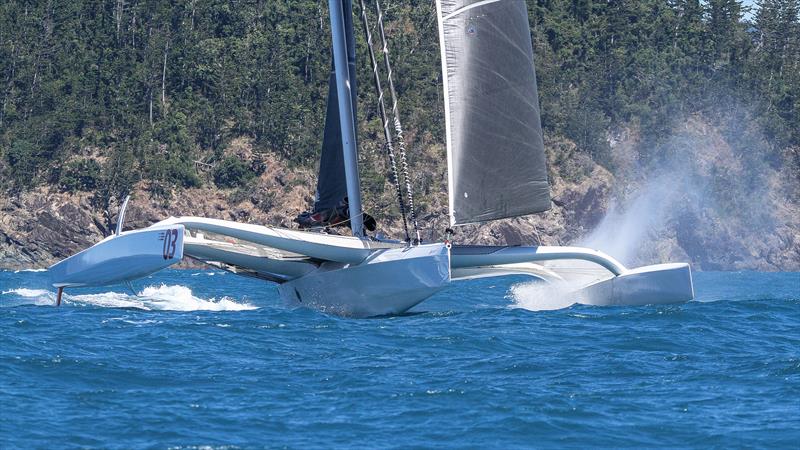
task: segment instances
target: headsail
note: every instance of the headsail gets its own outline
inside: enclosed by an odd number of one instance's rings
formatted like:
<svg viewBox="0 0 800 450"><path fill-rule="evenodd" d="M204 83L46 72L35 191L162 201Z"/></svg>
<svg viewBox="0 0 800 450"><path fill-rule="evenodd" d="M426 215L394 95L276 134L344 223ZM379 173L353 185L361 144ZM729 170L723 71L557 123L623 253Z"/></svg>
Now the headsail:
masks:
<svg viewBox="0 0 800 450"><path fill-rule="evenodd" d="M336 82L336 74L332 56L326 116L317 189L314 206L314 212L330 210L340 205L342 201L347 195L346 181L345 174ZM350 0L342 0L347 46L347 54L353 111L353 117L356 117L357 89L356 90L355 45L352 12L352 5Z"/></svg>
<svg viewBox="0 0 800 450"><path fill-rule="evenodd" d="M551 208L530 31L525 0L436 0L443 70L449 178L450 222L454 225L479 222L540 212Z"/></svg>

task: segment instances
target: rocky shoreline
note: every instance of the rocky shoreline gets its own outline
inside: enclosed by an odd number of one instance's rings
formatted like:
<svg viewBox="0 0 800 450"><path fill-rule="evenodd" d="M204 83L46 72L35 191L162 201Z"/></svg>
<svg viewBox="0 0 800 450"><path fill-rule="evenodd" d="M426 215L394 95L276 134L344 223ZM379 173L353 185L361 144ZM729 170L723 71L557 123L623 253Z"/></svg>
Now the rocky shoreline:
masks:
<svg viewBox="0 0 800 450"><path fill-rule="evenodd" d="M800 206L798 202L799 182L790 165L769 175L765 187L756 193L760 203L750 210L734 209L732 214L718 204L724 196L706 187L723 170L726 177L736 178L745 168L737 165L720 142L707 138L710 147L690 150L706 156L691 168L691 182L656 179L660 195L651 195L653 177L629 175L636 172L630 153L630 139L623 140L615 146L617 176L576 152L572 142L551 140L547 143L553 204L550 211L537 215L458 228L455 242L494 245L557 245L584 244L606 251L632 266L670 261L689 261L695 270L737 270L800 271ZM113 200L105 210L93 193L62 193L52 187L40 187L33 190L0 198L0 268L16 270L42 268L93 244L114 231L118 204ZM216 189L210 181L200 188L175 190L166 197L152 197L144 180L135 187L126 217L125 229L144 227L170 216L191 215L294 228L293 218L311 205L315 180L313 171L289 166L283 161L269 155L264 161L266 169L247 189L229 190ZM444 168L422 158L418 161L417 190L421 193L419 217L424 241L440 240L447 224ZM379 194L366 193L364 207L378 218L382 235L401 236L401 229L393 208L391 188ZM231 153L247 159L249 153L239 151L248 144L239 142ZM694 133L714 134L696 123ZM607 246L616 241L625 243L625 250Z"/></svg>

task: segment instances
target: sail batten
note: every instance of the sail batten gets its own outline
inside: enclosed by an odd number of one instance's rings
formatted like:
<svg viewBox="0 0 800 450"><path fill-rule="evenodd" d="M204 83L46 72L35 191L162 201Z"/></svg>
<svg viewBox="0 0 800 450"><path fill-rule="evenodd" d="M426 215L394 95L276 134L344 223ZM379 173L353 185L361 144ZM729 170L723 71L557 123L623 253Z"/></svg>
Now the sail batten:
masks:
<svg viewBox="0 0 800 450"><path fill-rule="evenodd" d="M474 3L468 4L459 8L445 16L442 18L445 20L452 18L452 17L461 13L467 10L475 7L497 2L503 0L482 0Z"/></svg>
<svg viewBox="0 0 800 450"><path fill-rule="evenodd" d="M543 143L538 98L526 4L523 0L437 0L437 10L442 58L448 166L448 186L450 205L450 224L457 225L513 217L544 211L550 208L550 197Z"/></svg>

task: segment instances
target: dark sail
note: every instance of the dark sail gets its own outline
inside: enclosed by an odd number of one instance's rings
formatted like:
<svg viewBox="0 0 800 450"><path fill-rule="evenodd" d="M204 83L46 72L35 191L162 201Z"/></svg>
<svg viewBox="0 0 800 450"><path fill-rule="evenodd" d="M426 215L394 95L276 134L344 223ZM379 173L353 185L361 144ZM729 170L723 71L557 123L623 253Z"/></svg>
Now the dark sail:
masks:
<svg viewBox="0 0 800 450"><path fill-rule="evenodd" d="M550 208L550 197L541 127L537 88L526 4L524 0L437 0L437 7L443 66L449 178L450 221L455 225L512 217L544 211Z"/></svg>
<svg viewBox="0 0 800 450"><path fill-rule="evenodd" d="M314 206L314 212L324 211L336 207L347 196L346 181L344 167L342 141L340 127L335 72L334 64L332 59L326 117L317 188ZM357 94L355 72L355 41L354 37L351 0L342 0L345 25L350 84L353 108L353 116L356 117L356 104Z"/></svg>

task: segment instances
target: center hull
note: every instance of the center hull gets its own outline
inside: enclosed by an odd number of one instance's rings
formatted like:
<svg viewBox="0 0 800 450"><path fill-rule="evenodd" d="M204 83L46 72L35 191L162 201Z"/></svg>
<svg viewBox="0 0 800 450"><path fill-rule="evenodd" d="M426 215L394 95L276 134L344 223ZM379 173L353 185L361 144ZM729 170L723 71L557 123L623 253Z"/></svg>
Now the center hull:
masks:
<svg viewBox="0 0 800 450"><path fill-rule="evenodd" d="M283 299L293 304L316 309L329 313L352 317L368 317L401 314L447 286L450 281L450 257L448 249L443 243L379 251L362 263L355 265L327 262L311 273L279 285L279 291Z"/></svg>

